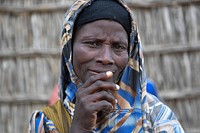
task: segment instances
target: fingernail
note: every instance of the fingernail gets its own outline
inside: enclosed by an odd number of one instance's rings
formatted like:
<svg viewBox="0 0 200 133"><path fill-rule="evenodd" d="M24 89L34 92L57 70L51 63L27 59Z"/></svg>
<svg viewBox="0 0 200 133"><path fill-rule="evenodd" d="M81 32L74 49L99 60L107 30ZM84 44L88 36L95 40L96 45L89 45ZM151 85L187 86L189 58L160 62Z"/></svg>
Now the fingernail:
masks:
<svg viewBox="0 0 200 133"><path fill-rule="evenodd" d="M106 74L109 78L110 77L114 74L110 71L107 71Z"/></svg>
<svg viewBox="0 0 200 133"><path fill-rule="evenodd" d="M115 100L116 104L118 102L116 98Z"/></svg>
<svg viewBox="0 0 200 133"><path fill-rule="evenodd" d="M116 84L117 91L118 90L120 89L119 85Z"/></svg>

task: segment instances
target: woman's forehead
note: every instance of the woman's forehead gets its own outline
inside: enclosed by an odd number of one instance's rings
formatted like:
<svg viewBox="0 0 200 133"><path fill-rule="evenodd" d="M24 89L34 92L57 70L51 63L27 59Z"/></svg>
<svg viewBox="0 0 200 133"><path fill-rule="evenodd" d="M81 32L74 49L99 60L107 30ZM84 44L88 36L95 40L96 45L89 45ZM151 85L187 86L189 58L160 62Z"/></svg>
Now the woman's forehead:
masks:
<svg viewBox="0 0 200 133"><path fill-rule="evenodd" d="M115 32L116 35L125 35L123 34L127 35L126 31L125 30L122 25L117 22L108 20L97 20L99 21L95 21L87 24L81 27L78 31L79 32L85 35L90 34L98 34L103 33L103 34Z"/></svg>
<svg viewBox="0 0 200 133"><path fill-rule="evenodd" d="M88 38L97 38L99 39L107 37L112 37L116 40L122 40L126 41L128 38L127 32L125 30L122 25L117 22L108 20L99 20L87 24L80 28L78 32L76 33L75 37Z"/></svg>

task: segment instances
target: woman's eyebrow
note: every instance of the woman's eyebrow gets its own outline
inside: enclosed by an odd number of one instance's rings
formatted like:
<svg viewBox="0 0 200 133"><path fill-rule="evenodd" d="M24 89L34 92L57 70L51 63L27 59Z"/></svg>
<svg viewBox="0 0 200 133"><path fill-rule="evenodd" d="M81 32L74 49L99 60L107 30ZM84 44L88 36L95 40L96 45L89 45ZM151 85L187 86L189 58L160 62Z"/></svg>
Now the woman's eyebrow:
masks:
<svg viewBox="0 0 200 133"><path fill-rule="evenodd" d="M128 41L127 41L123 39L122 40L118 39L117 40L113 40L112 43L118 43L128 45Z"/></svg>

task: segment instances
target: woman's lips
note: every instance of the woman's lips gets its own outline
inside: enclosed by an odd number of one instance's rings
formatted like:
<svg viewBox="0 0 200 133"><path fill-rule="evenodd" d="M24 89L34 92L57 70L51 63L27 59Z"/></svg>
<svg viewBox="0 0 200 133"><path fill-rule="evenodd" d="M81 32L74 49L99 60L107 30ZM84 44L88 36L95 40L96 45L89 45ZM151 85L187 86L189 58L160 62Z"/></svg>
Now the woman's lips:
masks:
<svg viewBox="0 0 200 133"><path fill-rule="evenodd" d="M89 70L89 74L90 73L94 75L101 73L105 73L111 70L106 70L99 71L93 70ZM112 72L113 71L111 71L111 72Z"/></svg>
<svg viewBox="0 0 200 133"><path fill-rule="evenodd" d="M104 70L106 71L102 70L104 71L99 71L89 70L87 75L90 77L90 76L97 75L101 73L105 73L106 75L106 72L109 72L107 71L112 72L112 75L107 75L109 76L107 77L110 77L105 81L114 82L115 79L112 77L114 76L112 76L114 73L113 72L109 70Z"/></svg>
<svg viewBox="0 0 200 133"><path fill-rule="evenodd" d="M99 74L99 72L93 71L89 71L89 73L91 73L93 75Z"/></svg>

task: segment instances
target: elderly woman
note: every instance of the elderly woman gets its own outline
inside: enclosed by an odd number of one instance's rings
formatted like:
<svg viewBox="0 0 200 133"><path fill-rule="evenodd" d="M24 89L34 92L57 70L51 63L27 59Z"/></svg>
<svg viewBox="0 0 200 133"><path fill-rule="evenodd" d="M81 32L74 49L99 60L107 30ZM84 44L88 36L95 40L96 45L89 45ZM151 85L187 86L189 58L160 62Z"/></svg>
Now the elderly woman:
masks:
<svg viewBox="0 0 200 133"><path fill-rule="evenodd" d="M140 40L132 14L125 4L119 0L80 0L75 2L67 14L64 21L62 36L63 52L62 50L60 88L59 93L60 99L52 106L43 108L41 111L35 111L31 117L29 131L32 133L41 133L45 132L50 133L71 133L94 132L101 132L105 133L112 132L120 133L155 132L173 132L180 133L184 132L173 112L167 106L162 103L155 97L146 92L146 78L145 78L143 57Z"/></svg>

